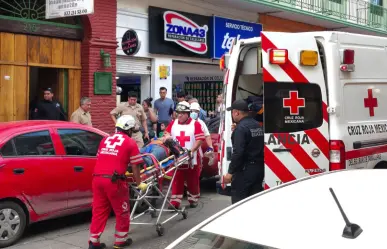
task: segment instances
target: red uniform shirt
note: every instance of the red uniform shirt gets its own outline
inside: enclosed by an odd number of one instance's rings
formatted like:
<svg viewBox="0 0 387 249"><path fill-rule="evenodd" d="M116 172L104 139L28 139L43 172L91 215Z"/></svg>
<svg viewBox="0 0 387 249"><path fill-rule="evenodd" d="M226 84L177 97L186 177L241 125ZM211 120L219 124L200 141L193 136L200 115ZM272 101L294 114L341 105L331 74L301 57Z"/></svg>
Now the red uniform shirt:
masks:
<svg viewBox="0 0 387 249"><path fill-rule="evenodd" d="M187 121L185 123L181 123L176 119L169 123L169 125L167 126L165 131L169 133L170 134L172 134L172 128L175 123L179 125L190 125L192 121L193 123L194 121L194 132L195 140L199 141L199 140L203 141L204 139L204 135L203 130L201 124L197 121L189 117ZM183 145L182 145L183 147L185 146Z"/></svg>
<svg viewBox="0 0 387 249"><path fill-rule="evenodd" d="M128 164L136 165L144 163L143 159L137 146L135 141L127 135L121 132L116 133L103 139L101 142L98 150L97 161L96 165L94 169L94 174L106 174L111 175L115 171L119 174L124 174L127 170Z"/></svg>
<svg viewBox="0 0 387 249"><path fill-rule="evenodd" d="M201 124L197 121L192 119L193 118L189 118L185 123L181 123L175 120L169 124L166 130L174 139L178 140L181 146L189 150L192 150L194 146L197 141L203 141L205 138L202 128ZM192 160L192 165L197 165L200 161L200 154L196 150L192 155L193 159ZM199 148L197 149L200 151L202 150Z"/></svg>

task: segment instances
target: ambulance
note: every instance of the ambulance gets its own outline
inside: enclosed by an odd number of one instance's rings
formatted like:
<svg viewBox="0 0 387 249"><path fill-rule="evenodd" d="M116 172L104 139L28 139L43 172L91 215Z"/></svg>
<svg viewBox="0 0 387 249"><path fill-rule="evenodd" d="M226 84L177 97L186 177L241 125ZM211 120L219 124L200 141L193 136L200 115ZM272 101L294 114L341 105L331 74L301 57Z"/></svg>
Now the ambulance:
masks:
<svg viewBox="0 0 387 249"><path fill-rule="evenodd" d="M230 51L221 58L220 63L221 68L225 73L223 94L226 107L230 107L233 100L246 99L250 96L262 96L264 107L264 161L265 173L264 188L268 189L296 179L333 170L387 168L387 38L349 33L328 31L324 32L289 33L275 32L262 32L260 37L235 41ZM221 115L220 133L219 172L221 176L227 173L232 153L231 135L233 122L231 112L225 110ZM220 192L225 193L222 189L227 190L220 179L217 187L223 187Z"/></svg>

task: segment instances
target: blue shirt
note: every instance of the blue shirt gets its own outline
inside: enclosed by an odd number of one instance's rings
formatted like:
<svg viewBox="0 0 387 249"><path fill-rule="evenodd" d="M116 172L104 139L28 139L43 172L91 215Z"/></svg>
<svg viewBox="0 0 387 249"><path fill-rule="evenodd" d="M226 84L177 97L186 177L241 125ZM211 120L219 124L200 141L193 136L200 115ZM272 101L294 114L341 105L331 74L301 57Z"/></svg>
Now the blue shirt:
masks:
<svg viewBox="0 0 387 249"><path fill-rule="evenodd" d="M207 116L207 114L205 110L201 109L200 108L199 117L200 119L204 121L206 120Z"/></svg>
<svg viewBox="0 0 387 249"><path fill-rule="evenodd" d="M158 119L159 122L170 122L172 119L170 113L170 111L173 112L174 108L174 102L172 99L168 98L165 98L163 101L160 97L160 99L157 99L154 103L154 109L157 111Z"/></svg>

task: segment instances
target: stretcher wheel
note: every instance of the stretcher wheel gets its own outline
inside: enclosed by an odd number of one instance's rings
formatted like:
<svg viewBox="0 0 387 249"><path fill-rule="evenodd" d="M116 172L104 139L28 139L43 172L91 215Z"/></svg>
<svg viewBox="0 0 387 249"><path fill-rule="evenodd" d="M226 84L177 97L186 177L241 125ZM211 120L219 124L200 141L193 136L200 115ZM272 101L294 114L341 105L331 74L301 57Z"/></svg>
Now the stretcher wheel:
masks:
<svg viewBox="0 0 387 249"><path fill-rule="evenodd" d="M161 224L157 224L156 226L156 230L159 236L163 236L164 234L164 228Z"/></svg>
<svg viewBox="0 0 387 249"><path fill-rule="evenodd" d="M185 208L182 212L183 219L187 219L188 215L188 212Z"/></svg>

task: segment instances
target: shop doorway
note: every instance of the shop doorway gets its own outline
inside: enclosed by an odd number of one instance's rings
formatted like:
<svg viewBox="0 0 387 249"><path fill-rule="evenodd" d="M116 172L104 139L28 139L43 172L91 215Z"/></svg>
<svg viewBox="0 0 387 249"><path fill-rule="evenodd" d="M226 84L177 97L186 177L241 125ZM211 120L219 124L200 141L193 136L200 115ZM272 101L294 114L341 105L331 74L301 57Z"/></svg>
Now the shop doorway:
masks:
<svg viewBox="0 0 387 249"><path fill-rule="evenodd" d="M32 117L32 113L38 101L43 100L43 91L48 88L51 88L53 91L55 99L61 102L60 99L63 99L61 95L62 94L60 90L62 86L60 86L60 82L59 78L61 69L55 68L33 67L29 67L29 107L28 105L29 112L29 119L33 118Z"/></svg>
<svg viewBox="0 0 387 249"><path fill-rule="evenodd" d="M121 75L117 81L117 86L121 87L122 91L120 95L121 95L120 102L127 102L128 100L128 93L131 92L135 92L137 95L137 101L140 105L141 101L141 76L133 75L129 76L125 75L122 76Z"/></svg>
<svg viewBox="0 0 387 249"><path fill-rule="evenodd" d="M0 32L0 47L2 48L0 62L0 122L12 121L29 119L31 116L31 102L38 100L43 98L43 89L49 87L53 89L55 98L61 102L67 115L78 109L81 96L81 42L77 41L55 38Z"/></svg>

